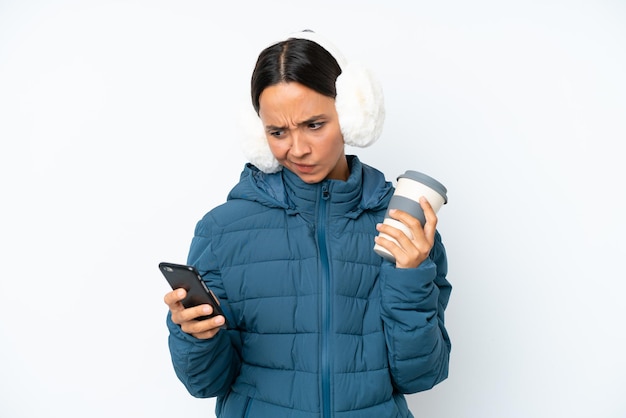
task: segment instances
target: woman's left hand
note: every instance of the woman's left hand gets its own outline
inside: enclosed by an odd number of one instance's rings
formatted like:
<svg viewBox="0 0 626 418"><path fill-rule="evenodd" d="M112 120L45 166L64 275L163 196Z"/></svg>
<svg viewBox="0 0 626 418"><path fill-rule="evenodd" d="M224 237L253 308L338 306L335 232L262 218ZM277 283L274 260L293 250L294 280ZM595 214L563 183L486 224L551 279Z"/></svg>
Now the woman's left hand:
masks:
<svg viewBox="0 0 626 418"><path fill-rule="evenodd" d="M428 256L434 244L434 238L438 219L429 202L424 197L420 197L420 204L424 212L426 221L423 227L417 219L406 212L399 210L390 210L389 216L405 225L409 230L412 237L407 236L404 232L392 226L381 223L377 225L377 231L387 235L395 239L398 244L383 237L379 236L375 237L375 242L390 252L395 258L397 268L414 268L419 266Z"/></svg>

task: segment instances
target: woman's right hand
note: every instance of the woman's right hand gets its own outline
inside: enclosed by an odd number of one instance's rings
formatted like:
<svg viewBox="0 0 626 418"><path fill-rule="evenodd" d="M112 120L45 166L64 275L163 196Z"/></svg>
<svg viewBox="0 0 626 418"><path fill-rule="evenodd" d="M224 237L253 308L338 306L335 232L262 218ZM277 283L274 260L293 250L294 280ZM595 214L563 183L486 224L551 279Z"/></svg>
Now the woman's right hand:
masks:
<svg viewBox="0 0 626 418"><path fill-rule="evenodd" d="M199 339L208 339L213 338L224 324L225 320L223 316L219 315L211 318L199 321L194 319L201 316L210 315L213 311L212 307L208 304L200 305L190 308L184 308L181 302L186 295L186 290L179 288L167 293L163 299L170 309L172 321L180 326L182 331Z"/></svg>

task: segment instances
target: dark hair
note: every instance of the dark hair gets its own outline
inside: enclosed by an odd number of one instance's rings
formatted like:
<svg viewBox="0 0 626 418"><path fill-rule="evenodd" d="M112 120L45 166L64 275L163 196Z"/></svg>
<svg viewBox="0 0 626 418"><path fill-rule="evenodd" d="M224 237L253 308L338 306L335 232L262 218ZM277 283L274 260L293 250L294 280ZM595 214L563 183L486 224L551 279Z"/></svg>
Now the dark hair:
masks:
<svg viewBox="0 0 626 418"><path fill-rule="evenodd" d="M326 50L317 43L304 39L291 38L266 48L260 53L251 78L251 93L252 103L257 114L259 113L259 98L264 89L282 82L297 82L323 95L334 98L336 94L335 83L337 78L341 73L341 69L335 58Z"/></svg>

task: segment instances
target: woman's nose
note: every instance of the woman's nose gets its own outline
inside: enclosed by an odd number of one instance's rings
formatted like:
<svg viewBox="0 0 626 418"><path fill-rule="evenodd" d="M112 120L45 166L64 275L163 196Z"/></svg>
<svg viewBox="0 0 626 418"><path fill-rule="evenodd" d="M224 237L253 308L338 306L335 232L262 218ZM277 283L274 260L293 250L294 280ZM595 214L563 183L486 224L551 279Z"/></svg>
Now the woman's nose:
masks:
<svg viewBox="0 0 626 418"><path fill-rule="evenodd" d="M292 134L292 145L291 143L290 153L295 156L301 156L305 155L310 152L310 147L307 140L305 136L296 130Z"/></svg>

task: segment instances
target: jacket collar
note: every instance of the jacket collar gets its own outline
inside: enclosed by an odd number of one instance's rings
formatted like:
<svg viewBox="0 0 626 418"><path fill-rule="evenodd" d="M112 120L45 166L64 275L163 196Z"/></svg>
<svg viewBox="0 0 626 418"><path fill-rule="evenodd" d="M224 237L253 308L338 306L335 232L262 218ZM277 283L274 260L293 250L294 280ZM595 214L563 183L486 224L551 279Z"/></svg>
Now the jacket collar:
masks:
<svg viewBox="0 0 626 418"><path fill-rule="evenodd" d="M311 184L305 183L295 174L286 169L270 174L261 171L251 164L247 164L242 173L240 181L230 193L227 199L243 199L256 201L266 206L283 208L290 214L299 213L306 217L314 216L318 201L322 198L322 189L327 189L330 202L330 216L345 216L356 219L364 210L382 210L386 208L393 192L392 184L386 181L383 174L379 171L371 167L361 163L357 156L347 155L350 171L350 176L346 181L336 180L325 180L319 183Z"/></svg>

